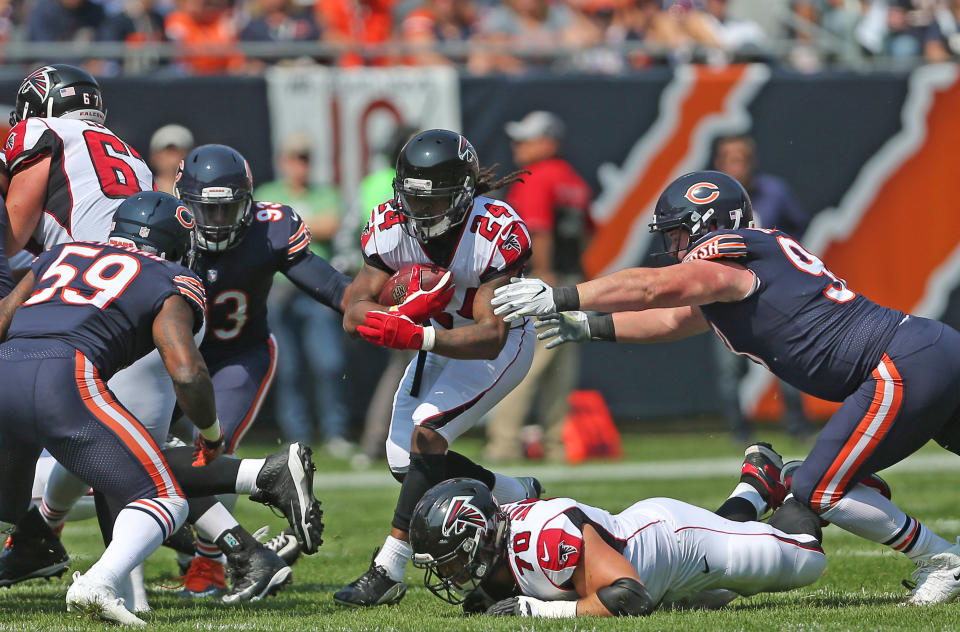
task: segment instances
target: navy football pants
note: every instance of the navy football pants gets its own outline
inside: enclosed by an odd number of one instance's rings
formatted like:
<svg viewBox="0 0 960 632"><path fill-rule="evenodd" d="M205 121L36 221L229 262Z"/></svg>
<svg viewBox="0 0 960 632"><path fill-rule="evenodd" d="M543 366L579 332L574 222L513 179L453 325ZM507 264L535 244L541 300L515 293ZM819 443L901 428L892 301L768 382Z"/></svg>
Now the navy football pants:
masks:
<svg viewBox="0 0 960 632"><path fill-rule="evenodd" d="M0 420L0 521L16 522L29 506L36 462L43 448L47 449L60 463L91 486L123 505L138 499L179 497L183 495L162 454L145 429L114 397L91 362L73 347L53 340L14 339L0 346L0 402L4 403Z"/></svg>
<svg viewBox="0 0 960 632"><path fill-rule="evenodd" d="M869 475L901 461L934 437L947 446L941 437L960 431L960 333L941 322L911 316L899 326L881 361L860 388L848 397L820 433L810 454L792 478L792 490L796 497L816 511L824 511L838 502L846 491Z"/></svg>

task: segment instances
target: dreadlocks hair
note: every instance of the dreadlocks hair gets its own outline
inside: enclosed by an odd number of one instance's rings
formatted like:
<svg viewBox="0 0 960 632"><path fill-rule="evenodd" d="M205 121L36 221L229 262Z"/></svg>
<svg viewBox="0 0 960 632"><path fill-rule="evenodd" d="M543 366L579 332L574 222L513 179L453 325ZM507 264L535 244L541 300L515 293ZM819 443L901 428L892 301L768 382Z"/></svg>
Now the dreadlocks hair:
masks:
<svg viewBox="0 0 960 632"><path fill-rule="evenodd" d="M499 166L499 162L487 167L481 167L479 173L475 188L475 195L484 195L489 192L505 187L516 182L524 182L522 175L531 175L531 172L527 170L517 170L500 179L495 179L495 171Z"/></svg>

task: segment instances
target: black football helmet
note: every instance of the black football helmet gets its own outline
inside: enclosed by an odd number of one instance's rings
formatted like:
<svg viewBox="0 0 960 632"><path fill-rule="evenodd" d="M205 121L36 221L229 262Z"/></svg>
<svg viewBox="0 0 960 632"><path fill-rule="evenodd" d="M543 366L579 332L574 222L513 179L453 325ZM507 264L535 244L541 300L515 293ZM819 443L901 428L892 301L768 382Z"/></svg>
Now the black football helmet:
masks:
<svg viewBox="0 0 960 632"><path fill-rule="evenodd" d="M195 215L197 227L197 246L200 250L210 252L222 252L238 244L252 220L253 184L251 171L245 158L233 148L223 145L209 144L195 147L180 164L175 178L174 193Z"/></svg>
<svg viewBox="0 0 960 632"><path fill-rule="evenodd" d="M190 268L193 255L195 221L192 213L176 198L171 195L156 191L144 191L129 197L120 204L114 214L109 235L109 242L116 245L132 245L141 250L171 261L178 262Z"/></svg>
<svg viewBox="0 0 960 632"><path fill-rule="evenodd" d="M679 256L680 246L672 247L670 233L679 228L685 229L690 235L689 246L715 230L745 228L753 225L753 212L749 196L743 186L733 177L717 171L699 171L682 175L667 186L657 202L654 213L654 221L650 225L650 232L659 233L663 240L664 251L653 254Z"/></svg>
<svg viewBox="0 0 960 632"><path fill-rule="evenodd" d="M38 68L23 80L17 92L15 108L10 114L9 122L12 127L24 119L32 117L81 119L103 124L106 116L99 85L92 75L77 67L65 64L54 64Z"/></svg>
<svg viewBox="0 0 960 632"><path fill-rule="evenodd" d="M509 521L488 488L478 480L466 478L454 478L438 484L426 492L414 510L410 524L409 539L413 554L413 565L426 571L424 581L426 587L438 597L452 604L462 603L466 595L477 588L505 558Z"/></svg>
<svg viewBox="0 0 960 632"><path fill-rule="evenodd" d="M479 173L479 164L475 150L466 138L452 131L433 129L416 134L404 145L397 160L396 175L393 184L395 201L404 220L404 228L410 235L423 242L439 237L463 222L472 205Z"/></svg>

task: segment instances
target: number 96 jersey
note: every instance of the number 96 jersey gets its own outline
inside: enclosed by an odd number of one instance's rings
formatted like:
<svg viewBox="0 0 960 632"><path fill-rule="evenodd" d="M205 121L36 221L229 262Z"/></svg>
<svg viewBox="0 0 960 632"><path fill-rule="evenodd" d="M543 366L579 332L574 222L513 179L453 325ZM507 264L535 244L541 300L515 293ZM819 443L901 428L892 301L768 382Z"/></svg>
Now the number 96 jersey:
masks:
<svg viewBox="0 0 960 632"><path fill-rule="evenodd" d="M374 209L361 238L364 261L369 265L391 274L408 265L432 263L446 267L452 272L456 286L455 294L444 313L434 319L437 324L447 329L473 323L473 300L478 286L492 279L508 274L518 276L531 254L531 238L524 222L510 206L499 200L478 196L463 223L458 242L449 262L432 260L419 242L405 230L403 218L396 209L395 202L391 200ZM520 318L513 326L522 326L525 320Z"/></svg>
<svg viewBox="0 0 960 632"><path fill-rule="evenodd" d="M20 121L7 135L2 158L12 176L34 162L47 156L51 158L44 212L27 247L36 254L57 244L74 241L103 241L107 239L114 211L124 199L140 191L153 189L153 174L138 153L104 126L93 122L60 118L35 118Z"/></svg>

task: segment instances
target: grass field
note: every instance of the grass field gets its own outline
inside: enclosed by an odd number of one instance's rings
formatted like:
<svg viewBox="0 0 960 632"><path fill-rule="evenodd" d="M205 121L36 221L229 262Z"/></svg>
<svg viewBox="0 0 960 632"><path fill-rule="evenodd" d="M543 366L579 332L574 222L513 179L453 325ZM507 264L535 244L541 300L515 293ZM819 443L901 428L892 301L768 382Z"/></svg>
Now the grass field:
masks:
<svg viewBox="0 0 960 632"><path fill-rule="evenodd" d="M506 630L543 631L556 630L799 631L836 630L960 630L960 604L920 609L896 606L908 592L899 583L911 575L912 565L901 556L830 526L824 533L829 566L821 579L812 586L792 592L739 599L720 612L657 612L643 620L589 619L554 621L459 616L459 609L434 598L422 585L422 575L411 567L408 571L409 593L399 606L356 611L334 606L331 593L366 570L373 548L381 543L391 518L398 488L382 466L354 475L340 462L323 462L319 455L318 495L324 503L326 528L323 546L315 556L301 559L294 567L294 583L274 598L233 608L211 600L186 600L156 587L171 578L176 568L172 551L161 550L148 561L146 572L152 612L143 616L156 630L389 630L427 632ZM540 474L551 496L568 496L615 512L647 496L671 496L712 509L719 505L736 481L740 452L724 436L682 435L645 435L626 438L627 458L618 463L559 468L518 465L504 470ZM894 489L894 501L948 539L960 533L960 513L956 505L960 463L936 447L927 447L905 464L884 474ZM63 601L69 577L51 581L34 580L0 592L0 630L75 630L102 629L103 625L67 615ZM86 571L102 550L95 520L68 524L63 539L73 558L73 570ZM238 519L252 531L266 523L279 530L285 524L262 506L242 499L238 507ZM759 438L769 440L788 457L802 457L807 447L791 443L776 433L762 433ZM276 449L266 443L246 446L247 454L259 454ZM476 454L480 443L468 441L464 452ZM668 459L689 462L656 465Z"/></svg>

